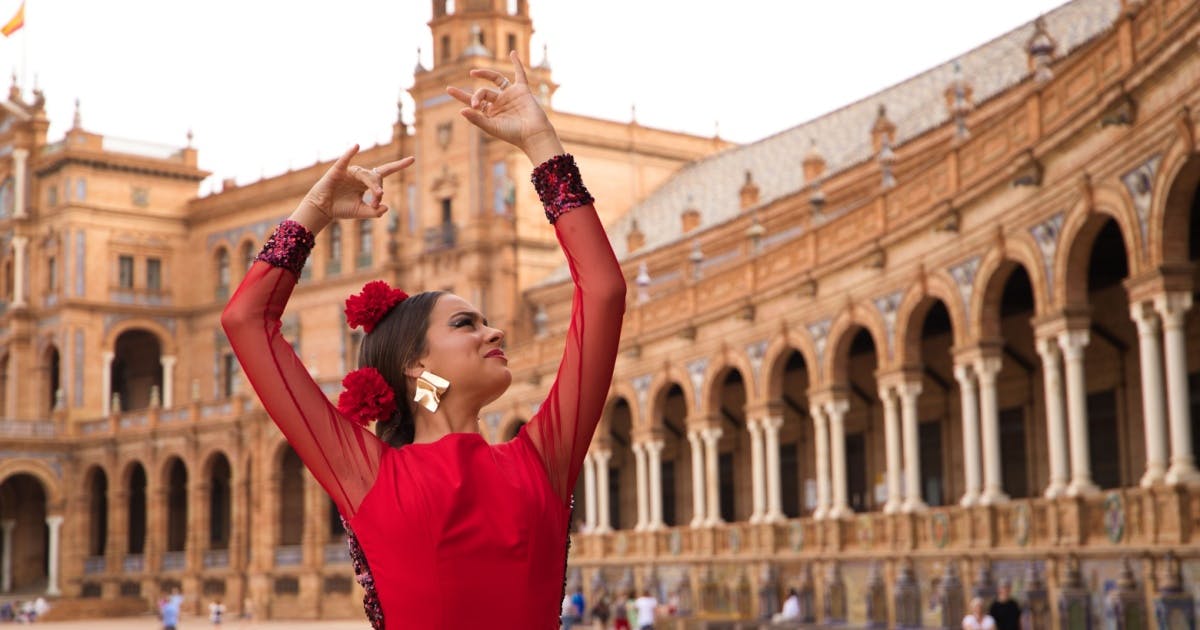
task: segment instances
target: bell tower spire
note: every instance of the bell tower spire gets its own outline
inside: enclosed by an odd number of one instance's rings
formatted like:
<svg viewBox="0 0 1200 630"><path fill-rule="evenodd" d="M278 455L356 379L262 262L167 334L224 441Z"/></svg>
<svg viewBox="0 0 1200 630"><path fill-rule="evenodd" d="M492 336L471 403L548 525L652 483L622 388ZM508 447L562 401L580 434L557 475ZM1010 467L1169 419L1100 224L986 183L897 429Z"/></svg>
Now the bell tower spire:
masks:
<svg viewBox="0 0 1200 630"><path fill-rule="evenodd" d="M433 17L429 24L432 31L434 67L453 65L469 57L484 57L503 62L507 60L509 50L516 50L522 59L530 59L530 42L533 30L526 0L433 0Z"/></svg>

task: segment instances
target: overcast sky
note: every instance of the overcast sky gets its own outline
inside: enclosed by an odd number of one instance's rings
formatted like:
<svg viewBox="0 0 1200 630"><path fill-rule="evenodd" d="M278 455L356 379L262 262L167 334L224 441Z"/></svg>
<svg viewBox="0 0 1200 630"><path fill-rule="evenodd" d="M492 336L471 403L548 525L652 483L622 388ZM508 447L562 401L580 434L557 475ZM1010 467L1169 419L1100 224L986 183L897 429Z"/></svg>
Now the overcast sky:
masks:
<svg viewBox="0 0 1200 630"><path fill-rule="evenodd" d="M388 140L401 94L411 122L413 105L404 90L411 85L418 45L430 64L429 0L27 0L25 29L0 42L0 59L23 77L26 89L36 80L46 94L51 140L59 139L71 122L75 98L81 99L84 128L101 134L183 146L188 128L193 129L202 167L243 183L334 156L351 143L371 144ZM800 0L528 0L534 24L534 64L546 43L559 90L553 106L560 110L626 121L634 103L641 124L711 136L718 122L722 137L746 143L801 123L953 58L1061 4L1059 0L842 0L823 2ZM17 9L20 0L0 0L0 24Z"/></svg>

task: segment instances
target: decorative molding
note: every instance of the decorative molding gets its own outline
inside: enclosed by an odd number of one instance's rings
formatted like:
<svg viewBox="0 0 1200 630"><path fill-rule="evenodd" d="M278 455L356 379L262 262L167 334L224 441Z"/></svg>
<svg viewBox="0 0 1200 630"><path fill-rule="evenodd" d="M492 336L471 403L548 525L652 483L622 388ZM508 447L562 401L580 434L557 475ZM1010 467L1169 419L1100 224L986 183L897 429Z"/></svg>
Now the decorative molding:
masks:
<svg viewBox="0 0 1200 630"><path fill-rule="evenodd" d="M630 381L633 388L636 393L638 400L640 414L644 414L648 413L647 406L647 396L652 379L652 375L646 374L634 378Z"/></svg>
<svg viewBox="0 0 1200 630"><path fill-rule="evenodd" d="M695 405L695 409L701 409L701 393L704 375L707 369L709 361L708 357L702 357L691 361L686 364L686 368L693 387L693 393Z"/></svg>
<svg viewBox="0 0 1200 630"><path fill-rule="evenodd" d="M1065 219L1064 212L1059 212L1031 228L1030 231L1042 254L1046 281L1049 291L1053 293L1053 283L1054 279L1053 266L1059 238Z"/></svg>
<svg viewBox="0 0 1200 630"><path fill-rule="evenodd" d="M1129 193L1138 217L1141 237L1143 243L1147 242L1148 227L1153 198L1153 192L1155 176L1162 159L1162 154L1156 154L1134 169L1125 174L1121 178Z"/></svg>
<svg viewBox="0 0 1200 630"><path fill-rule="evenodd" d="M899 290L892 293L876 298L873 302L882 315L886 327L887 345L888 356L892 357L894 353L894 335L896 316L898 308L903 298L903 290Z"/></svg>
<svg viewBox="0 0 1200 630"><path fill-rule="evenodd" d="M973 295L975 281L981 260L980 256L974 256L948 269L951 276L955 282L963 302L964 312L969 321L970 315L970 307Z"/></svg>
<svg viewBox="0 0 1200 630"><path fill-rule="evenodd" d="M814 323L807 326L808 331L813 338L814 343L814 347L816 351L818 363L823 363L823 357L826 346L831 325L831 320L827 318Z"/></svg>

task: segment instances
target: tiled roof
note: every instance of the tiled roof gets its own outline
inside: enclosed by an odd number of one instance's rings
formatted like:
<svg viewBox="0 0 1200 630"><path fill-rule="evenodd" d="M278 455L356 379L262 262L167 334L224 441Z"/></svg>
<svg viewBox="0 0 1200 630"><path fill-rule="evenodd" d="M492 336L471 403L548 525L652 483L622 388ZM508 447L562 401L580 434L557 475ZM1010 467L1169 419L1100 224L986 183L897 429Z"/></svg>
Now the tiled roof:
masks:
<svg viewBox="0 0 1200 630"><path fill-rule="evenodd" d="M950 117L944 94L955 79L955 62L961 66L961 77L972 88L972 101L977 105L1019 83L1030 74L1026 45L1035 32L1034 20L956 58L852 104L753 143L732 148L687 166L607 228L619 259L627 259L626 237L634 220L647 239L639 254L673 243L682 237L681 211L692 206L701 213L701 226L712 226L736 217L741 212L739 194L746 170L752 172L761 205L799 192L805 184L801 164L814 143L826 163L825 177L873 157L871 133L880 105L886 106L888 118L897 126L895 144L900 144L946 122ZM1054 57L1061 58L1107 30L1119 14L1120 0L1074 0L1043 16L1046 29L1057 45ZM548 276L544 284L554 283L567 277L565 267Z"/></svg>

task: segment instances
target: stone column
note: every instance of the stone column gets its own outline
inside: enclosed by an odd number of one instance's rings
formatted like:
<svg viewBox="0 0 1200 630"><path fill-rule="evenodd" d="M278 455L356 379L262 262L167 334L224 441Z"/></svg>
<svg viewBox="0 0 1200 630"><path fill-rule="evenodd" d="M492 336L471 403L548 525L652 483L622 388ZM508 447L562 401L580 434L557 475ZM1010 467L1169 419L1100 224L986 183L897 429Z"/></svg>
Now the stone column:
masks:
<svg viewBox="0 0 1200 630"><path fill-rule="evenodd" d="M880 386L879 394L884 410L884 415L887 498L883 509L885 513L891 514L901 511L903 501L901 497L901 471L902 467L901 450L901 442L897 402L891 384Z"/></svg>
<svg viewBox="0 0 1200 630"><path fill-rule="evenodd" d="M102 415L106 417L110 415L112 411L111 402L111 391L112 387L111 376L112 365L116 355L110 351L105 351L102 355L103 359L102 382Z"/></svg>
<svg viewBox="0 0 1200 630"><path fill-rule="evenodd" d="M173 407L173 391L174 387L173 382L174 369L176 364L177 358L173 355L165 355L160 358L160 362L162 367L162 395L161 399L163 408L168 409Z"/></svg>
<svg viewBox="0 0 1200 630"><path fill-rule="evenodd" d="M828 428L825 417L823 406L819 404L811 404L810 409L810 414L813 420L814 430L814 458L816 470L817 494L817 504L812 516L818 520L823 520L828 516L831 505L831 487L829 457L829 443Z"/></svg>
<svg viewBox="0 0 1200 630"><path fill-rule="evenodd" d="M652 440L645 443L644 447L649 457L648 465L649 471L649 494L650 502L649 521L648 525L650 530L657 530L663 528L663 511L661 469L661 453L665 445L662 440Z"/></svg>
<svg viewBox="0 0 1200 630"><path fill-rule="evenodd" d="M705 443L706 461L706 485L707 495L706 499L707 515L705 522L706 526L717 526L723 522L720 513L719 457L718 442L724 431L718 427L710 427L702 430L702 437Z"/></svg>
<svg viewBox="0 0 1200 630"><path fill-rule="evenodd" d="M12 152L13 159L14 201L14 217L20 219L27 218L27 162L29 151L23 148L15 148Z"/></svg>
<svg viewBox="0 0 1200 630"><path fill-rule="evenodd" d="M609 498L609 461L611 457L611 451L605 450L597 450L594 456L594 460L597 472L598 506L597 533L606 533L612 531L611 516Z"/></svg>
<svg viewBox="0 0 1200 630"><path fill-rule="evenodd" d="M832 505L829 512L829 518L844 518L853 514L848 504L844 422L845 415L849 408L849 401L845 399L836 399L826 403L825 410L828 416L830 431L832 482Z"/></svg>
<svg viewBox="0 0 1200 630"><path fill-rule="evenodd" d="M1061 331L1058 340L1063 355L1066 376L1067 404L1072 477L1067 489L1068 496L1077 496L1095 493L1099 491L1091 478L1086 397L1086 381L1084 361L1085 349L1090 339L1088 330L1083 329Z"/></svg>
<svg viewBox="0 0 1200 630"><path fill-rule="evenodd" d="M642 531L647 528L649 520L648 516L649 506L647 491L646 457L643 443L634 441L631 445L635 460L635 466L637 518L634 531Z"/></svg>
<svg viewBox="0 0 1200 630"><path fill-rule="evenodd" d="M918 401L922 388L921 381L904 381L896 388L902 402L901 411L903 430L906 497L903 506L904 512L913 512L925 510L927 506L922 499L918 407Z"/></svg>
<svg viewBox="0 0 1200 630"><path fill-rule="evenodd" d="M765 435L766 463L767 467L766 476L767 493L766 513L763 519L767 522L779 522L783 520L779 455L780 455L779 432L783 423L783 418L778 416L768 416L762 420L762 427Z"/></svg>
<svg viewBox="0 0 1200 630"><path fill-rule="evenodd" d="M26 254L28 242L28 237L24 236L12 236L12 244L14 257L13 276L13 297L12 306L15 308L27 306L25 280Z"/></svg>
<svg viewBox="0 0 1200 630"><path fill-rule="evenodd" d="M759 418L749 418L747 422L747 429L750 435L751 447L751 460L753 508L749 523L759 523L765 515L765 507L766 493L764 475L764 454L762 428Z"/></svg>
<svg viewBox="0 0 1200 630"><path fill-rule="evenodd" d="M1060 366L1060 348L1055 337L1037 339L1037 350L1041 358L1043 371L1047 429L1049 474L1049 483L1044 493L1044 497L1052 499L1065 495L1069 481L1068 464L1067 439L1064 416L1063 381Z"/></svg>
<svg viewBox="0 0 1200 630"><path fill-rule="evenodd" d="M2 540L0 540L0 572L0 593L7 593L12 591L12 571L13 555L12 551L13 541L13 533L16 523L15 519L5 519L0 521L0 531L2 531Z"/></svg>
<svg viewBox="0 0 1200 630"><path fill-rule="evenodd" d="M980 419L982 442L982 453L984 477L982 494L979 502L983 505L990 505L1008 501L1009 497L1004 493L1003 486L1000 441L997 378L1002 366L1001 357L991 356L977 359L974 367L978 377L980 394Z"/></svg>
<svg viewBox="0 0 1200 630"><path fill-rule="evenodd" d="M1164 479L1172 484L1200 484L1200 473L1196 469L1192 444L1185 322L1187 312L1192 305L1192 293L1176 291L1159 295L1155 299L1155 306L1163 322L1166 363L1166 388L1170 427L1171 449L1170 466Z"/></svg>
<svg viewBox="0 0 1200 630"><path fill-rule="evenodd" d="M584 531L589 533L594 531L597 526L596 501L597 497L596 492L596 478L594 469L595 457L589 452L585 457L583 464L585 499L585 510Z"/></svg>
<svg viewBox="0 0 1200 630"><path fill-rule="evenodd" d="M963 436L963 457L965 488L964 494L960 501L961 507L971 507L979 503L981 492L981 459L979 428L979 409L975 378L972 366L968 363L959 363L954 366L954 373L960 388L961 410L961 421Z"/></svg>
<svg viewBox="0 0 1200 630"><path fill-rule="evenodd" d="M1131 305L1131 317L1137 325L1142 395L1144 430L1146 445L1146 469L1140 481L1140 486L1149 487L1163 482L1167 467L1166 420L1162 359L1160 340L1159 319L1152 305L1142 302Z"/></svg>
<svg viewBox="0 0 1200 630"><path fill-rule="evenodd" d="M59 584L60 546L60 533L64 518L60 515L52 515L45 518L48 529L48 554L47 563L48 569L47 588L45 594L49 596L57 596L61 595Z"/></svg>
<svg viewBox="0 0 1200 630"><path fill-rule="evenodd" d="M692 491L693 501L693 517L690 525L694 528L703 526L706 520L706 510L705 506L706 490L704 481L705 475L705 460L700 430L696 429L688 432L688 438L691 454Z"/></svg>

